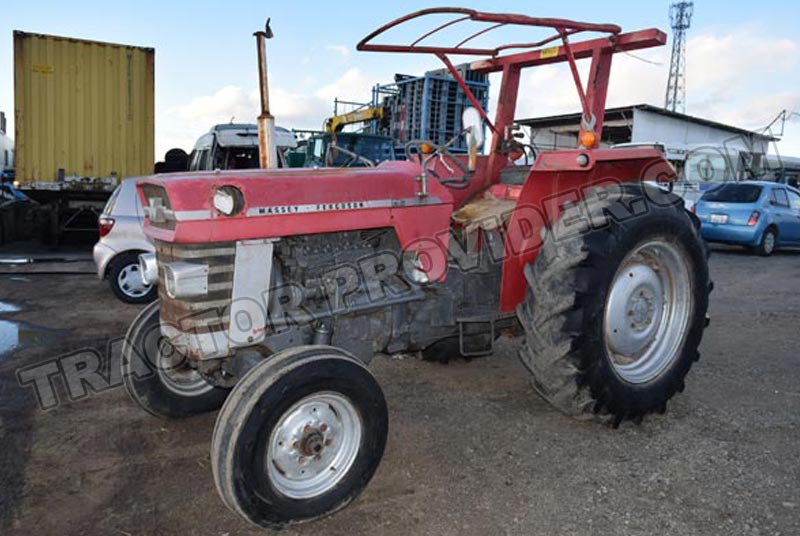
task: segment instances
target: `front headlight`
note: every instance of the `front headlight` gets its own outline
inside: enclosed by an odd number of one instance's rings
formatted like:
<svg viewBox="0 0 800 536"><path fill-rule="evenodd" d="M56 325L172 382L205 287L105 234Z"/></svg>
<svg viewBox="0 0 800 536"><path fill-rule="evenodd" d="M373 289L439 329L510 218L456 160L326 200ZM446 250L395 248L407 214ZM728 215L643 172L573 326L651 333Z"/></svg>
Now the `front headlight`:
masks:
<svg viewBox="0 0 800 536"><path fill-rule="evenodd" d="M181 299L204 296L208 294L208 277L209 269L208 265L182 262L175 262L164 265L164 279L166 292L169 297L175 299Z"/></svg>
<svg viewBox="0 0 800 536"><path fill-rule="evenodd" d="M218 212L226 216L233 216L241 212L244 207L244 200L242 192L238 188L228 185L220 187L215 193L213 200L213 205Z"/></svg>
<svg viewBox="0 0 800 536"><path fill-rule="evenodd" d="M153 285L158 283L158 269L156 255L153 253L145 253L139 255L139 269L144 285Z"/></svg>

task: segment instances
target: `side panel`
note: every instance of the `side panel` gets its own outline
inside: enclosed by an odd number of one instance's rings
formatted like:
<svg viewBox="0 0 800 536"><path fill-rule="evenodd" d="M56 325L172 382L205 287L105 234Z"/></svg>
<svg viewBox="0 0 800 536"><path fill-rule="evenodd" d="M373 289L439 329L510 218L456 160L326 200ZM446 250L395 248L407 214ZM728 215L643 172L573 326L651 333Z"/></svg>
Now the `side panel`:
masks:
<svg viewBox="0 0 800 536"><path fill-rule="evenodd" d="M560 219L565 204L580 202L590 189L598 187L612 187L621 183L642 181L655 182L673 182L676 177L675 171L656 149L609 149L585 151L563 151L540 154L523 188L507 229L501 291L501 311L513 312L525 296L526 285L524 270L525 266L534 262L543 243L543 230ZM580 166L577 159L584 155L589 158L587 165Z"/></svg>
<svg viewBox="0 0 800 536"><path fill-rule="evenodd" d="M105 178L113 175L122 178L152 173L154 162L154 49L88 41L14 31L15 120L17 157L16 178L23 183L56 181L59 169L63 169L66 176Z"/></svg>
<svg viewBox="0 0 800 536"><path fill-rule="evenodd" d="M254 241L241 241L236 244L235 262L234 267L238 267L234 272L228 337L231 343L237 346L246 346L261 342L265 333L264 327L267 323L266 312L261 304L269 304L269 297L274 245L272 240L256 240ZM264 322L253 322L254 318Z"/></svg>

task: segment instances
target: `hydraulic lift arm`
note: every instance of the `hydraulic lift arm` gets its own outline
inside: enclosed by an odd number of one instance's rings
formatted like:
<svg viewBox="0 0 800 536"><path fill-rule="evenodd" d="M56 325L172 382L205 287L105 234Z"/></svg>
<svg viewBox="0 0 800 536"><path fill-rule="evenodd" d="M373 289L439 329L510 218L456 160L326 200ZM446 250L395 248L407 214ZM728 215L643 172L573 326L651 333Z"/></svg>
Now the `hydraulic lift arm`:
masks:
<svg viewBox="0 0 800 536"><path fill-rule="evenodd" d="M346 114L336 115L329 118L325 121L325 132L332 133L340 132L346 125L374 120L379 120L383 118L384 110L379 107L366 107Z"/></svg>

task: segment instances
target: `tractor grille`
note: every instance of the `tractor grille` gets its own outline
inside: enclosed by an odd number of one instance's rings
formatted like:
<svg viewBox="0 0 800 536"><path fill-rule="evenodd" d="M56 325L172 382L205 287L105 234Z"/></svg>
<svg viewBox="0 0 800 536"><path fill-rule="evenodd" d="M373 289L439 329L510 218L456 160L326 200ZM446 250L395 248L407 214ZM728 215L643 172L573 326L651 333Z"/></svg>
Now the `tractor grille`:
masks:
<svg viewBox="0 0 800 536"><path fill-rule="evenodd" d="M156 252L159 268L159 297L161 301L161 321L169 323L181 331L199 333L228 330L230 305L232 296L235 256L235 242L204 244L178 244L156 241ZM164 265L173 262L183 262L209 265L208 295L192 298L173 299L167 295L164 279Z"/></svg>

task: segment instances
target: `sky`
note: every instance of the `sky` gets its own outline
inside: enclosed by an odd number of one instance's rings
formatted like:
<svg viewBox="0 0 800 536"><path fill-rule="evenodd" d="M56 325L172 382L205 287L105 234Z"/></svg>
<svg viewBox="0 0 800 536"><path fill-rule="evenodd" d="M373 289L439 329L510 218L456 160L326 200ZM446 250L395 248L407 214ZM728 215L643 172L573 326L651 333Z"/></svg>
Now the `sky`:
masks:
<svg viewBox="0 0 800 536"><path fill-rule="evenodd" d="M280 126L317 129L332 112L334 98L362 102L369 100L374 84L392 82L395 73L419 74L442 66L433 56L357 52L354 48L360 39L385 22L415 10L438 5L455 5L493 12L505 12L618 24L626 31L655 27L669 32L669 1L575 1L562 3L515 0L469 1L441 4L411 0L403 2L346 1L260 2L231 0L227 2L79 1L61 2L9 0L0 11L0 107L9 117L9 131L13 133L13 29L156 48L155 102L157 159L174 146L190 151L196 139L215 123L254 122L258 112L258 79L254 31L262 29L268 16L275 36L267 45L271 108ZM716 0L696 0L687 48L687 113L754 130L762 130L783 110L800 112L800 13L795 2L778 0L744 3ZM663 106L669 63L671 40L667 46L614 57L608 107L644 103ZM579 111L579 102L567 68L563 65L524 70L516 118L526 118ZM787 122L783 138L770 152L800 157L800 115ZM423 31L417 26L390 35L397 43L410 42ZM521 34L499 31L492 35L506 42ZM494 77L493 95L499 87ZM780 123L771 132L778 134Z"/></svg>

